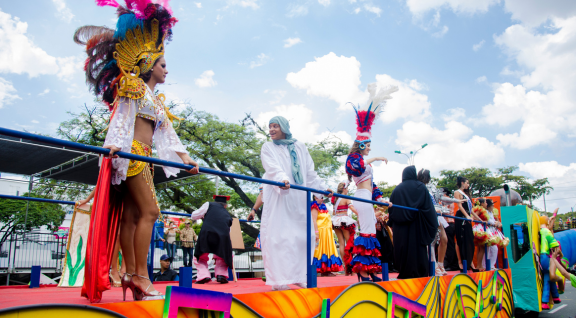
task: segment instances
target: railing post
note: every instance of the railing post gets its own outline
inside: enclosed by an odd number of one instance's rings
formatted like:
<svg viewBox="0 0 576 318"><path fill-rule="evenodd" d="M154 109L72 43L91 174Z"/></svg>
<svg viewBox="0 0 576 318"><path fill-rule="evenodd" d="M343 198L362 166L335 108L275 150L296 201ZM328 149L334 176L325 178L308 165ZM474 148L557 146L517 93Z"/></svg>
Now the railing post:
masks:
<svg viewBox="0 0 576 318"><path fill-rule="evenodd" d="M382 263L382 280L385 281L389 281L389 272L388 263Z"/></svg>
<svg viewBox="0 0 576 318"><path fill-rule="evenodd" d="M152 231L152 235L150 245L149 259L148 266L148 272L150 280L151 281L153 281L154 273L154 262L155 242L156 227L154 223L154 225Z"/></svg>
<svg viewBox="0 0 576 318"><path fill-rule="evenodd" d="M306 250L307 274L307 288L317 288L317 277L316 270L312 262L312 242L311 238L312 226L311 201L311 192L307 190L306 194L307 202L307 220L306 233L307 241L306 239L307 246Z"/></svg>
<svg viewBox="0 0 576 318"><path fill-rule="evenodd" d="M488 257L488 245L489 244L485 243L484 247L485 253L485 257L484 255L485 260L485 264L486 266L485 270L488 271L492 268L491 267L490 261ZM487 232L487 228L486 223L483 223L484 231L486 234Z"/></svg>
<svg viewBox="0 0 576 318"><path fill-rule="evenodd" d="M432 244L431 244L429 245L428 246L429 266L429 276L435 276L435 262L432 261L432 253L436 252L432 249Z"/></svg>

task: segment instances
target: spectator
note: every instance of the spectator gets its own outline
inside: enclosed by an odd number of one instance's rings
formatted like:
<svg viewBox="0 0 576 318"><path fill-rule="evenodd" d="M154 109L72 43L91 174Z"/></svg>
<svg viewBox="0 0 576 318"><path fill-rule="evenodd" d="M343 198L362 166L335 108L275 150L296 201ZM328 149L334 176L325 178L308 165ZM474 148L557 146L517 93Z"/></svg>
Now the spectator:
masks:
<svg viewBox="0 0 576 318"><path fill-rule="evenodd" d="M171 221L168 221L168 227L165 231L165 240L168 258L169 257L173 259L175 255L176 245L176 235L177 233L176 228L173 221L169 220Z"/></svg>
<svg viewBox="0 0 576 318"><path fill-rule="evenodd" d="M182 243L183 257L183 262L185 267L191 267L192 265L193 254L194 248L194 244L197 239L197 236L193 228L192 228L190 220L185 220L185 227L179 231L180 235L180 239Z"/></svg>
<svg viewBox="0 0 576 318"><path fill-rule="evenodd" d="M154 274L154 281L179 281L179 277L178 273L170 268L173 259L166 254L165 254L161 256L160 261L161 267L160 271Z"/></svg>
<svg viewBox="0 0 576 318"><path fill-rule="evenodd" d="M445 229L447 237L447 245L445 257L444 262L444 268L448 271L454 271L461 270L458 264L461 264L458 247L456 243L455 236L455 222L453 218L445 218L449 225ZM442 207L442 213L445 215L454 215L454 204L449 204L443 201L439 201ZM448 189L444 187L441 190L443 197L449 198L451 193Z"/></svg>

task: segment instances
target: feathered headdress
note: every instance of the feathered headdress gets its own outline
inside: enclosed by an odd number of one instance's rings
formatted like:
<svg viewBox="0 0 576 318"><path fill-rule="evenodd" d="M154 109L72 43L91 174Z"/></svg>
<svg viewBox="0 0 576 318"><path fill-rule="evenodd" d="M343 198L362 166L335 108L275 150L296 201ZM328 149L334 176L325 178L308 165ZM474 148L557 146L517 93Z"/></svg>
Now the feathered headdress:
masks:
<svg viewBox="0 0 576 318"><path fill-rule="evenodd" d="M371 134L372 126L382 111L387 100L393 98L389 95L399 90L396 86L391 86L386 88L382 88L377 91L377 83L370 83L367 88L370 94L368 102L364 108L360 109L360 106L353 106L356 113L357 132L355 142L359 143L359 149L365 149L365 144L371 141Z"/></svg>
<svg viewBox="0 0 576 318"><path fill-rule="evenodd" d="M177 21L168 5L168 0L125 0L125 6L121 6L116 0L96 0L96 4L100 6L111 6L117 8L118 19L115 31L107 27L93 26L85 26L75 30L74 41L79 44L85 45L88 57L85 63L85 69L87 82L91 90L112 108L112 104L117 95L138 98L142 97L146 89L143 81L139 76L150 71L155 62L164 54L164 42L170 40L172 34L171 29Z"/></svg>

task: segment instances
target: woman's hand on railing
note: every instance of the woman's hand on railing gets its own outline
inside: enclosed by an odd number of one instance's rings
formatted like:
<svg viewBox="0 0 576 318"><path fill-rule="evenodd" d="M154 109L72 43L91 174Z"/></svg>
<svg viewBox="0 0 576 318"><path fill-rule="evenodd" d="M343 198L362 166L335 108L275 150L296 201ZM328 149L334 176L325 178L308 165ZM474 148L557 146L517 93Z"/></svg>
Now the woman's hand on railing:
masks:
<svg viewBox="0 0 576 318"><path fill-rule="evenodd" d="M334 193L333 190L329 189L325 190L331 193L326 197L331 198L332 197Z"/></svg>
<svg viewBox="0 0 576 318"><path fill-rule="evenodd" d="M253 221L255 218L255 210L253 207L250 213L247 218L248 221Z"/></svg>
<svg viewBox="0 0 576 318"><path fill-rule="evenodd" d="M194 166L194 168L187 170L186 171L192 174L196 174L199 173L199 164L195 161L187 154L177 153L179 155L183 162L185 164Z"/></svg>
<svg viewBox="0 0 576 318"><path fill-rule="evenodd" d="M110 150L108 157L109 158L118 158L118 155L114 155L114 153L121 151L121 149L113 145L109 145L102 147Z"/></svg>

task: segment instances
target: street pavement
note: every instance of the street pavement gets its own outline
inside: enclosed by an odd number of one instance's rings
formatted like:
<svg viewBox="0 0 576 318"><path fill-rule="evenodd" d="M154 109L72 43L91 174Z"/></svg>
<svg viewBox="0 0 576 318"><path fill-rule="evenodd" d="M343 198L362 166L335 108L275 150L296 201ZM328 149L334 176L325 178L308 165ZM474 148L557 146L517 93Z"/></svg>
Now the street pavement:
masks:
<svg viewBox="0 0 576 318"><path fill-rule="evenodd" d="M572 287L569 280L567 280L567 285L565 289L565 293L560 295L561 303L559 304L555 304L553 308L549 311L545 310L540 313L539 317L544 318L576 318L576 288Z"/></svg>

